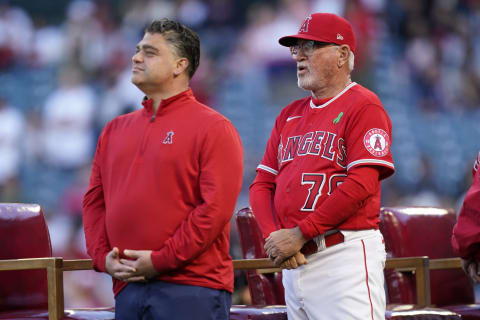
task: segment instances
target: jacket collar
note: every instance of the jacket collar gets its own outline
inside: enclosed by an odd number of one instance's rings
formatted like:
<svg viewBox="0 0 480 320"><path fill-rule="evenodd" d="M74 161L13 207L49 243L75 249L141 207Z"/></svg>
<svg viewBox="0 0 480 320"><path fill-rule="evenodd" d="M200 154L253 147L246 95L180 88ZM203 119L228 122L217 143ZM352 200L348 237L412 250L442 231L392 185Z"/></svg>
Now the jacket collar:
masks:
<svg viewBox="0 0 480 320"><path fill-rule="evenodd" d="M170 97L166 99L161 100L160 105L158 111L159 112L175 102L183 98L192 98L194 97L193 92L190 87L188 89L176 95ZM152 99L145 96L142 101L142 104L146 112L151 114L153 111L153 101Z"/></svg>

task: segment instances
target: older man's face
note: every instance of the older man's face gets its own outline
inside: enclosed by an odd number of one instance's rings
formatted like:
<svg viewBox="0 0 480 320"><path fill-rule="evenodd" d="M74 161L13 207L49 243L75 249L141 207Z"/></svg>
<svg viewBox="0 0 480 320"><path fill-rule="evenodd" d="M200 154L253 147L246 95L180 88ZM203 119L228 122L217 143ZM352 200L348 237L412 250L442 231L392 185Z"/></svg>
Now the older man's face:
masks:
<svg viewBox="0 0 480 320"><path fill-rule="evenodd" d="M297 61L297 70L298 86L305 90L314 91L326 87L334 77L338 71L337 63L338 59L338 46L331 44L326 44L316 45L311 51L304 40L299 40L296 53L292 53L292 57Z"/></svg>

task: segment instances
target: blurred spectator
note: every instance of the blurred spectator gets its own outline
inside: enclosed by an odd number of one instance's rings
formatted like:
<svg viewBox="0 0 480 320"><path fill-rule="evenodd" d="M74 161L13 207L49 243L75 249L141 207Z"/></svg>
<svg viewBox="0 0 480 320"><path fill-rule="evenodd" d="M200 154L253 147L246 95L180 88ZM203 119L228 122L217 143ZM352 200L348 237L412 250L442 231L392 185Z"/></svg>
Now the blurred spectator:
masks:
<svg viewBox="0 0 480 320"><path fill-rule="evenodd" d="M92 128L96 100L92 89L83 82L82 76L78 70L73 67L67 67L61 71L58 81L58 87L46 100L43 116L43 125L45 142L44 155L44 159L47 165L62 169L70 170L78 168L90 162L94 146L93 126Z"/></svg>
<svg viewBox="0 0 480 320"><path fill-rule="evenodd" d="M34 34L33 24L30 17L22 8L9 6L7 1L0 1L0 69L10 66L14 62L21 64L28 64L32 55L31 45Z"/></svg>
<svg viewBox="0 0 480 320"><path fill-rule="evenodd" d="M58 26L50 25L39 25L35 33L33 45L35 56L35 62L40 66L46 66L57 65L63 62L66 56L65 42L66 42L64 30Z"/></svg>
<svg viewBox="0 0 480 320"><path fill-rule="evenodd" d="M240 70L247 68L257 68L268 67L280 60L291 61L289 52L283 48L278 44L278 39L285 34L295 33L297 31L299 22L304 18L304 12L308 11L307 1L297 1L285 0L280 3L279 8L260 2L250 7L248 11L248 24L241 37L238 44L238 58L242 60L240 64L236 64L236 68Z"/></svg>
<svg viewBox="0 0 480 320"><path fill-rule="evenodd" d="M312 6L312 12L323 12L336 14L342 16L345 11L346 0L314 0Z"/></svg>
<svg viewBox="0 0 480 320"><path fill-rule="evenodd" d="M44 141L43 132L41 112L37 109L33 108L26 113L26 117L24 129L22 133L23 136L22 141L23 164L27 166L33 166L38 163L42 161Z"/></svg>
<svg viewBox="0 0 480 320"><path fill-rule="evenodd" d="M355 30L357 42L362 44L355 53L355 72L358 77L360 72L362 73L369 72L370 65L369 65L372 55L371 51L375 50L381 37L381 23L376 14L378 10L378 6L382 6L381 1L375 0L355 0L353 1L347 1L345 8L345 14L347 18L352 24Z"/></svg>
<svg viewBox="0 0 480 320"><path fill-rule="evenodd" d="M176 16L175 8L173 0L138 0L136 1L127 1L124 9L123 10L123 24L129 28L138 32L137 36L142 34L145 27L151 22L159 17L163 17L170 18Z"/></svg>
<svg viewBox="0 0 480 320"><path fill-rule="evenodd" d="M100 94L98 110L98 118L96 119L97 131L100 132L107 122L119 115L127 113L138 109L142 107L140 102L144 97L143 93L134 86L131 85L130 76L131 78L131 64L129 64L127 68L118 72L113 72L109 69L102 77L102 84L103 86Z"/></svg>
<svg viewBox="0 0 480 320"><path fill-rule="evenodd" d="M97 6L93 1L85 0L76 0L71 2L67 10L66 33L66 39L67 57L71 60L66 63L81 66L84 71L92 72L98 69L107 58L110 42L110 35L115 41L115 33L109 34L109 25L110 21L100 19L101 17L97 16ZM121 43L120 39L116 39L115 43Z"/></svg>
<svg viewBox="0 0 480 320"><path fill-rule="evenodd" d="M17 110L11 106L0 96L0 152L1 156L0 167L0 201L12 201L18 198L18 181L21 147L21 136L23 132L24 119L22 114Z"/></svg>
<svg viewBox="0 0 480 320"><path fill-rule="evenodd" d="M199 0L181 0L177 10L179 20L183 23L192 27L198 29L198 27L204 24L207 19L209 15L209 7L203 2Z"/></svg>

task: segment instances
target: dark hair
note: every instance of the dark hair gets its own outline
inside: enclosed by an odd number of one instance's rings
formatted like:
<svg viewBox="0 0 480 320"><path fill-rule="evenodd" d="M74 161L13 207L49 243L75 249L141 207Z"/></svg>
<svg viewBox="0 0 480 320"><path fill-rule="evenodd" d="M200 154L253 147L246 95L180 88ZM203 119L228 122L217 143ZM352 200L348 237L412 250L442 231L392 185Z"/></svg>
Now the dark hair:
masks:
<svg viewBox="0 0 480 320"><path fill-rule="evenodd" d="M198 34L184 25L178 22L166 18L159 20L155 20L145 29L145 33L159 33L163 35L166 41L170 43L174 48L178 57L187 58L189 62L189 65L186 71L191 79L199 65L200 55L200 40Z"/></svg>

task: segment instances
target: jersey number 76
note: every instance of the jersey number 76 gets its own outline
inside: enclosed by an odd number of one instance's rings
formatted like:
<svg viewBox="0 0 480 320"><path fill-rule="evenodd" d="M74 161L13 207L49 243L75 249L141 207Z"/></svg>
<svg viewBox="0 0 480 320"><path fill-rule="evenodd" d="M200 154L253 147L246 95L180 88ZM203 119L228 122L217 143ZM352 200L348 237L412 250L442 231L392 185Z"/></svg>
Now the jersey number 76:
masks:
<svg viewBox="0 0 480 320"><path fill-rule="evenodd" d="M323 173L303 173L302 178L301 185L311 185L308 190L308 194L305 202L300 211L314 211L318 200L323 193L324 192L323 188L327 179L327 174ZM347 175L345 174L332 174L328 180L328 190L327 195L331 194L335 188L341 184Z"/></svg>

